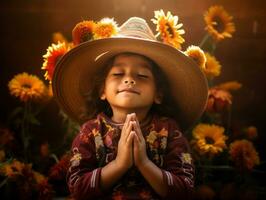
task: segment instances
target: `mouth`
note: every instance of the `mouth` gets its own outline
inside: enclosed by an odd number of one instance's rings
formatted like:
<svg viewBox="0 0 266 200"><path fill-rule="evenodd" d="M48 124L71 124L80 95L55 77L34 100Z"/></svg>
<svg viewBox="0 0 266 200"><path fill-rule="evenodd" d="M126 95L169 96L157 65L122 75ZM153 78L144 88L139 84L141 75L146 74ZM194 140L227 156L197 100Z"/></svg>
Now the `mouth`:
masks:
<svg viewBox="0 0 266 200"><path fill-rule="evenodd" d="M130 88L124 88L126 89L122 89L117 92L120 93L124 93L122 92L127 93L140 94L140 92L134 89Z"/></svg>

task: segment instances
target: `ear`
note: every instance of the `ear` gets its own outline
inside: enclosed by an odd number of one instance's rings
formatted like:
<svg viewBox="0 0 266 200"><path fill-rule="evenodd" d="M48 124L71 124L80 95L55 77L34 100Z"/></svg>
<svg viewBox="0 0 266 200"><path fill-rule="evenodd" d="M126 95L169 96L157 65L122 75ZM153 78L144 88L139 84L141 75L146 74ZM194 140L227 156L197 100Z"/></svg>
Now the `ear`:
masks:
<svg viewBox="0 0 266 200"><path fill-rule="evenodd" d="M100 97L101 100L105 100L106 98L106 96L104 92L103 92L101 96Z"/></svg>
<svg viewBox="0 0 266 200"><path fill-rule="evenodd" d="M100 89L99 95L101 100L106 100L105 88L103 85Z"/></svg>
<svg viewBox="0 0 266 200"><path fill-rule="evenodd" d="M154 99L154 103L157 104L161 104L162 102L163 96L162 92L158 92L155 97Z"/></svg>

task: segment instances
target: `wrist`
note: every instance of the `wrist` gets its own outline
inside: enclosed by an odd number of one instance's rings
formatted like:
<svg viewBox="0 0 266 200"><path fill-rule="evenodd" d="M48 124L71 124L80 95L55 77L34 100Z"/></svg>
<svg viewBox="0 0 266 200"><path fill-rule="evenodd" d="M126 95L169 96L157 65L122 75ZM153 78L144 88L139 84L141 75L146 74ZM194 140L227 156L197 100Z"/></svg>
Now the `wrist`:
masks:
<svg viewBox="0 0 266 200"><path fill-rule="evenodd" d="M140 162L138 162L135 164L136 166L139 170L146 167L148 164L149 166L150 161L151 162L147 156L145 159L144 159Z"/></svg>
<svg viewBox="0 0 266 200"><path fill-rule="evenodd" d="M119 160L115 159L114 158L113 163L114 165L117 170L122 172L126 172L130 167L131 166L128 166L124 164L122 164L124 163Z"/></svg>

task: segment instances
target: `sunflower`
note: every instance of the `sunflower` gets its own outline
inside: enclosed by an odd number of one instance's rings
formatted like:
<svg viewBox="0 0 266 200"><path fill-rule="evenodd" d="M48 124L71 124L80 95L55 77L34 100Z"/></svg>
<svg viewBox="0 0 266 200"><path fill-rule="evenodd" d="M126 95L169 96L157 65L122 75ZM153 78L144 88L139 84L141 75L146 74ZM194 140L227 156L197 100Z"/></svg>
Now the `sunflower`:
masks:
<svg viewBox="0 0 266 200"><path fill-rule="evenodd" d="M33 75L29 75L29 74L25 72L15 76L8 84L9 90L11 95L12 95L19 98L21 101L26 102L30 100L38 100L42 98L45 94L45 86L42 80L40 80L37 76Z"/></svg>
<svg viewBox="0 0 266 200"><path fill-rule="evenodd" d="M116 22L112 19L108 18L104 18L96 24L94 31L94 37L95 39L106 38L116 35L118 32L118 26Z"/></svg>
<svg viewBox="0 0 266 200"><path fill-rule="evenodd" d="M64 43L58 42L57 44L53 44L47 48L47 53L44 55L43 56L44 60L43 65L41 69L42 69L46 70L45 75L44 74L46 80L47 78L50 82L51 83L55 67L58 61L65 53L69 51L70 48Z"/></svg>
<svg viewBox="0 0 266 200"><path fill-rule="evenodd" d="M242 140L237 140L230 144L229 151L230 156L233 161L237 167L241 170L250 170L256 165L260 163L260 160L257 152L253 145L250 141L244 139Z"/></svg>
<svg viewBox="0 0 266 200"><path fill-rule="evenodd" d="M220 84L217 86L216 87L220 89L229 91L236 90L240 89L242 86L242 84L236 81L231 81L227 82Z"/></svg>
<svg viewBox="0 0 266 200"><path fill-rule="evenodd" d="M220 63L216 60L216 58L208 53L205 53L206 58L206 62L204 72L206 76L206 77L211 79L212 78L220 75L221 71L221 67Z"/></svg>
<svg viewBox="0 0 266 200"><path fill-rule="evenodd" d="M193 132L193 137L192 144L195 149L196 150L201 154L206 154L212 156L217 154L221 152L226 148L226 144L225 141L228 137L224 135L224 128L220 126L215 125L203 124L199 124L193 129L192 134Z"/></svg>
<svg viewBox="0 0 266 200"><path fill-rule="evenodd" d="M208 9L209 10L205 13L204 18L205 22L207 26L206 25L206 29L213 38L217 41L219 41L226 38L226 37L231 38L233 33L235 32L235 26L232 20L233 17L228 14L224 9L222 6L213 6Z"/></svg>
<svg viewBox="0 0 266 200"><path fill-rule="evenodd" d="M190 46L189 46L185 52L186 55L191 58L195 61L202 71L204 71L206 62L206 58L205 54L201 48L197 46L192 45Z"/></svg>
<svg viewBox="0 0 266 200"><path fill-rule="evenodd" d="M89 21L84 21L80 22L77 24L76 25L72 31L72 36L73 42L75 46L81 43L88 41L93 40L93 35L95 26L95 22L91 20Z"/></svg>
<svg viewBox="0 0 266 200"><path fill-rule="evenodd" d="M171 45L178 49L181 49L181 44L185 41L183 37L181 35L185 33L186 32L182 29L179 29L184 25L182 24L178 24L178 16L174 16L168 11L166 16L163 10L153 12L155 13L155 19L151 19L153 23L157 25L156 30L157 32L158 30L158 35L156 35L156 36L160 35L162 40L166 43Z"/></svg>
<svg viewBox="0 0 266 200"><path fill-rule="evenodd" d="M228 91L220 89L213 87L215 88L210 88L208 92L208 100L207 104L206 111L211 112L220 112L224 110L230 105L232 104L232 96Z"/></svg>

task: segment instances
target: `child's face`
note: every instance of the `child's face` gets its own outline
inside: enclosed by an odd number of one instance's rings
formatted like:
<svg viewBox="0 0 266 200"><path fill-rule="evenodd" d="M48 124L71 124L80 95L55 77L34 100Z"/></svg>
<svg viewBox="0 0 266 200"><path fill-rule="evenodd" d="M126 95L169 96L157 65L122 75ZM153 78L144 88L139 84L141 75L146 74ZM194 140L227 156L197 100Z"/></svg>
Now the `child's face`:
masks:
<svg viewBox="0 0 266 200"><path fill-rule="evenodd" d="M126 112L136 112L142 109L148 111L151 106L154 102L159 103L159 98L157 94L156 86L153 74L151 70L151 64L146 58L139 55L131 54L120 54L115 57L113 64L106 78L103 92L100 99L106 99L110 105L114 113L121 109Z"/></svg>

